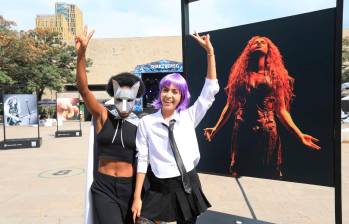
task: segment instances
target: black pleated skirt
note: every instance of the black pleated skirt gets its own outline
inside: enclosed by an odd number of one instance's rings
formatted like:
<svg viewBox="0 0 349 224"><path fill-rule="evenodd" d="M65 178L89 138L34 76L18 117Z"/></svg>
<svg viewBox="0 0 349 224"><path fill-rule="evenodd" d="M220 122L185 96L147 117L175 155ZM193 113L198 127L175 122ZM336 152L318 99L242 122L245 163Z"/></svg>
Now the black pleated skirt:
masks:
<svg viewBox="0 0 349 224"><path fill-rule="evenodd" d="M149 190L145 192L143 199L141 216L151 220L158 221L172 222L175 221L188 221L206 211L211 205L202 191L201 184L197 173L195 169L194 169L188 173L192 189L192 191L189 195L185 192L181 182L181 177L167 178L162 179L158 178L151 172L148 175L150 186Z"/></svg>

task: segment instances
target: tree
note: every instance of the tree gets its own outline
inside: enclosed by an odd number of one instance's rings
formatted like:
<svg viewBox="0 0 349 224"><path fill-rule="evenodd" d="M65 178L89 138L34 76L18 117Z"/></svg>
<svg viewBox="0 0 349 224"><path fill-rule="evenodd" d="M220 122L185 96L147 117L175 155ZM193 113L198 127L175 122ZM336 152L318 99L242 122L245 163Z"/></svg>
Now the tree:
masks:
<svg viewBox="0 0 349 224"><path fill-rule="evenodd" d="M9 49L11 49L11 45L12 45L16 38L16 33L12 31L11 30L11 26L16 26L15 22L5 20L0 14L0 86L5 85L12 84L13 80L11 78L8 73L8 69L6 65L9 65L8 57L7 57L9 53Z"/></svg>
<svg viewBox="0 0 349 224"><path fill-rule="evenodd" d="M74 71L76 67L76 55L74 46L69 46L62 41L58 33L47 31L49 30L33 30L35 31L30 31L26 34L28 39L34 40L32 47L34 51L38 50L41 54L34 60L35 62L31 68L31 79L27 83L27 87L29 91L36 92L40 100L43 93L46 88L52 90L61 91L66 83L73 83L75 80L75 76Z"/></svg>
<svg viewBox="0 0 349 224"><path fill-rule="evenodd" d="M349 82L349 37L344 37L342 43L342 82Z"/></svg>
<svg viewBox="0 0 349 224"><path fill-rule="evenodd" d="M15 26L17 24L13 21L11 21L4 19L2 15L0 15L0 30L1 32L4 28L5 29L9 30L11 27L11 26Z"/></svg>
<svg viewBox="0 0 349 224"><path fill-rule="evenodd" d="M41 29L37 29L19 33L10 28L16 24L11 21L7 21L0 15L0 84L6 92L19 93L37 93L39 101L41 99L45 89L59 91L63 90L64 84L75 82L76 54L74 46L70 46L63 42L59 33ZM86 66L92 66L92 61L88 58Z"/></svg>

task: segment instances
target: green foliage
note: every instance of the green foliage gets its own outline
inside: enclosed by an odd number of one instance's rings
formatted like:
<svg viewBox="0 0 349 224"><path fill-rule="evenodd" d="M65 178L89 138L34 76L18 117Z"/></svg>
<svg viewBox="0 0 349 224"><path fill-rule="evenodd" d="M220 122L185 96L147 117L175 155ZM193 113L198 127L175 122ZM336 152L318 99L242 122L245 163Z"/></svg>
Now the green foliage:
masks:
<svg viewBox="0 0 349 224"><path fill-rule="evenodd" d="M11 66L15 66L14 65L10 64L8 54L10 53L9 48L9 46L13 45L13 42L16 37L16 36L15 32L11 31L11 26L17 25L12 21L9 21L5 20L0 14L0 84L7 85L14 83L12 79L9 75L7 70L8 70L5 65Z"/></svg>
<svg viewBox="0 0 349 224"><path fill-rule="evenodd" d="M5 92L14 93L36 93L40 100L45 89L58 91L62 91L65 84L71 83L75 83L76 54L74 46L68 46L61 38L59 33L37 29L19 33L11 29L15 22L5 20L1 15L0 18L0 86ZM86 66L91 66L92 62L89 58Z"/></svg>

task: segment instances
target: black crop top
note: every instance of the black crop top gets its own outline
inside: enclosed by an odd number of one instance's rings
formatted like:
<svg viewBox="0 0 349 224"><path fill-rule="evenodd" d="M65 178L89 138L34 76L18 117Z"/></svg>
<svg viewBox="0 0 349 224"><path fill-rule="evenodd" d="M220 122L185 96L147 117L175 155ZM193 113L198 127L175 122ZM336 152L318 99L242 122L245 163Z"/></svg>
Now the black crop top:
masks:
<svg viewBox="0 0 349 224"><path fill-rule="evenodd" d="M123 161L133 163L136 151L136 146L135 142L136 138L137 126L123 119L116 119L108 110L108 117L103 126L101 130L97 135L97 145L98 153L99 157L106 157L114 159L119 161Z"/></svg>

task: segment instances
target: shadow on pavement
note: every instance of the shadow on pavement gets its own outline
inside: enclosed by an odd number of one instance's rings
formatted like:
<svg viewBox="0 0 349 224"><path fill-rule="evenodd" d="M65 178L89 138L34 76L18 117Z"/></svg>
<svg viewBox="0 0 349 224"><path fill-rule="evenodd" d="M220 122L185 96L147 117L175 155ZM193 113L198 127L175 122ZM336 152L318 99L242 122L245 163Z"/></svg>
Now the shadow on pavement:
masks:
<svg viewBox="0 0 349 224"><path fill-rule="evenodd" d="M197 220L197 224L245 224L272 224L269 222L261 221L253 219L237 216L232 215L228 214L209 210L201 215Z"/></svg>

